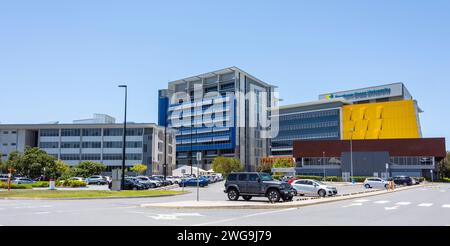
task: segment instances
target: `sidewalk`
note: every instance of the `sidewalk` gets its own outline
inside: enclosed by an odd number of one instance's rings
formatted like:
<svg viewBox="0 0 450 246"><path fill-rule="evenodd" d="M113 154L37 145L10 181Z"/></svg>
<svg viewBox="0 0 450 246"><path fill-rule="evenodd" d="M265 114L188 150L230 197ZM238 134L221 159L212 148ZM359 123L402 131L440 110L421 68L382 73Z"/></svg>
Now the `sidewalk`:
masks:
<svg viewBox="0 0 450 246"><path fill-rule="evenodd" d="M274 209L297 208L307 206L334 202L366 197L381 195L417 188L424 187L424 185L416 185L418 186L413 186L398 188L394 191L378 190L370 190L356 193L340 195L334 197L320 198L298 198L291 202L276 203L274 204L264 201L230 201L226 200L222 201L183 201L162 203L144 204L141 205L142 208L184 209Z"/></svg>

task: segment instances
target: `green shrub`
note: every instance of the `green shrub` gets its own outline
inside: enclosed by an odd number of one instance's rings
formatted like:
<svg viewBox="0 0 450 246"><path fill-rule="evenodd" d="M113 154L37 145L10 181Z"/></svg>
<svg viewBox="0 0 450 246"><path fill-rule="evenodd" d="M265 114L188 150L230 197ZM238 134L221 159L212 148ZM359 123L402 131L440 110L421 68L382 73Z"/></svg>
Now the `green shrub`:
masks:
<svg viewBox="0 0 450 246"><path fill-rule="evenodd" d="M79 187L86 187L87 184L85 182L77 180L59 180L56 185L60 187L70 187L74 188Z"/></svg>
<svg viewBox="0 0 450 246"><path fill-rule="evenodd" d="M31 189L32 187L30 185L18 184L11 183L11 189ZM8 183L4 182L0 182L0 189L8 189Z"/></svg>
<svg viewBox="0 0 450 246"><path fill-rule="evenodd" d="M352 180L352 178L356 181L354 182L359 182L361 183L365 181L365 179L366 179L370 177L362 176L356 176L352 177L351 176L349 181L351 182Z"/></svg>
<svg viewBox="0 0 450 246"><path fill-rule="evenodd" d="M323 180L323 177L321 176L304 175L303 175L300 175L296 176L296 178L301 179L308 179L319 180Z"/></svg>
<svg viewBox="0 0 450 246"><path fill-rule="evenodd" d="M444 177L442 180L442 182L449 183L450 183L450 178Z"/></svg>
<svg viewBox="0 0 450 246"><path fill-rule="evenodd" d="M35 183L28 185L31 186L33 188L44 188L49 187L49 182L47 181L39 181Z"/></svg>

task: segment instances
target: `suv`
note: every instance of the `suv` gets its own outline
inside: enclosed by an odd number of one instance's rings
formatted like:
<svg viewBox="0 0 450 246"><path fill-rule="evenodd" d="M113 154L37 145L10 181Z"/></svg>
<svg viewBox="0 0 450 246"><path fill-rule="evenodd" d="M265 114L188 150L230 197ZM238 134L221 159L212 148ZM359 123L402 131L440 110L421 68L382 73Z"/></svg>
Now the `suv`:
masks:
<svg viewBox="0 0 450 246"><path fill-rule="evenodd" d="M291 201L297 192L293 189L291 185L285 182L275 181L270 174L265 173L249 172L244 172L240 173L230 173L225 184L225 188L224 192L228 194L228 199L234 201L238 200L241 195L244 200L248 201L252 199L252 197L267 197L271 203L279 202L281 198L284 201Z"/></svg>
<svg viewBox="0 0 450 246"><path fill-rule="evenodd" d="M416 183L416 182L413 178L406 176L397 176L393 178L394 183L397 185L401 185L408 186L415 185Z"/></svg>

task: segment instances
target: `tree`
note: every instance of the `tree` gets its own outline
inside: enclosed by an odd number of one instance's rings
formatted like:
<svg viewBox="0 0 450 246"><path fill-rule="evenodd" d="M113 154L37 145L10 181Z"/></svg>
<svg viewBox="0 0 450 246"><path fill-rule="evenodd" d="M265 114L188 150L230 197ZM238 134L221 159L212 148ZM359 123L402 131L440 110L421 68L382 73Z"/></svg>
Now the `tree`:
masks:
<svg viewBox="0 0 450 246"><path fill-rule="evenodd" d="M284 159L280 158L281 159L278 159L274 162L273 167L276 168L289 168L294 167L293 163L292 161L288 159Z"/></svg>
<svg viewBox="0 0 450 246"><path fill-rule="evenodd" d="M439 166L440 176L441 179L445 178L449 178L450 176L450 152L448 152L445 158L439 162Z"/></svg>
<svg viewBox="0 0 450 246"><path fill-rule="evenodd" d="M90 161L86 161L82 162L78 165L70 170L70 173L74 176L87 178L93 175L98 175L105 170L106 170L106 166L103 164Z"/></svg>
<svg viewBox="0 0 450 246"><path fill-rule="evenodd" d="M52 179L56 179L67 174L70 170L70 168L64 161L60 160L56 160L50 165L46 167L44 176Z"/></svg>
<svg viewBox="0 0 450 246"><path fill-rule="evenodd" d="M140 174L144 174L147 170L149 168L145 165L141 164L135 164L130 170L134 172L136 172Z"/></svg>
<svg viewBox="0 0 450 246"><path fill-rule="evenodd" d="M220 173L225 177L226 177L232 172L236 172L241 171L244 169L242 164L241 164L239 159L233 158L222 157L218 157L216 158L215 158L212 164L212 168L215 172Z"/></svg>
<svg viewBox="0 0 450 246"><path fill-rule="evenodd" d="M7 164L5 163L4 165L3 161L2 157L2 153L0 151L0 173L3 173L6 168L7 167L3 166Z"/></svg>
<svg viewBox="0 0 450 246"><path fill-rule="evenodd" d="M16 170L16 174L33 178L38 178L44 174L44 168L49 170L50 172L54 169L56 158L47 154L46 152L36 147L27 147L22 155L16 151L11 153L8 159L7 164L8 168L11 167ZM49 173L52 175L55 173Z"/></svg>

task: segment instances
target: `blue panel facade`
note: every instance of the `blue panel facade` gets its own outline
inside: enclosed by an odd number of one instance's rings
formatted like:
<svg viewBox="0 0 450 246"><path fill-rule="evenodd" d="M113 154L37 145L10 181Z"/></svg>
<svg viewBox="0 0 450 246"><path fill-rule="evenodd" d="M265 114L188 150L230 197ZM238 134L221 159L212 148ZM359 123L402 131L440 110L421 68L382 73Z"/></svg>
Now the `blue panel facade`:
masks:
<svg viewBox="0 0 450 246"><path fill-rule="evenodd" d="M335 139L340 139L341 124L340 121L340 109L329 109L327 110L323 110L304 112L300 112L284 114L280 114L279 119L279 132L277 137L272 140L272 154L282 153L282 155L288 154L292 155L293 140L322 139L326 139L330 140Z"/></svg>
<svg viewBox="0 0 450 246"><path fill-rule="evenodd" d="M169 102L169 100L167 96L163 95L163 90L161 90L159 91L158 110L158 125L162 126L166 126L167 124L167 117Z"/></svg>

